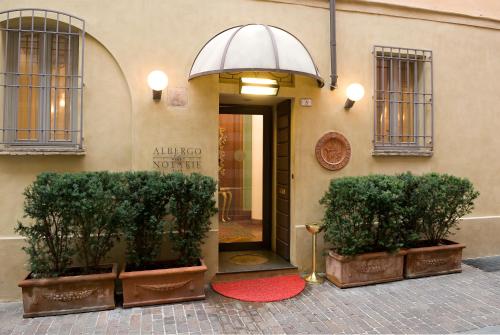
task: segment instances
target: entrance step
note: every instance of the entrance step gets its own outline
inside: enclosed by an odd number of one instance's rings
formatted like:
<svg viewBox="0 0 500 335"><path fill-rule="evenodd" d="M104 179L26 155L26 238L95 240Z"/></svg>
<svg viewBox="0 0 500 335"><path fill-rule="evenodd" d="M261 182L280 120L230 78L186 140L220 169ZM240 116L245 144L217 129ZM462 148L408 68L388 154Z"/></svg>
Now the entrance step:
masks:
<svg viewBox="0 0 500 335"><path fill-rule="evenodd" d="M223 282L239 280L246 279L250 279L265 278L284 275L288 275L299 274L298 269L294 268L295 269L281 269L275 270L253 271L242 272L228 273L217 273L215 277L212 280L212 282Z"/></svg>
<svg viewBox="0 0 500 335"><path fill-rule="evenodd" d="M298 268L271 251L265 250L249 250L245 251L219 252L219 271L211 282L231 281L234 280L251 279L283 275L298 274Z"/></svg>

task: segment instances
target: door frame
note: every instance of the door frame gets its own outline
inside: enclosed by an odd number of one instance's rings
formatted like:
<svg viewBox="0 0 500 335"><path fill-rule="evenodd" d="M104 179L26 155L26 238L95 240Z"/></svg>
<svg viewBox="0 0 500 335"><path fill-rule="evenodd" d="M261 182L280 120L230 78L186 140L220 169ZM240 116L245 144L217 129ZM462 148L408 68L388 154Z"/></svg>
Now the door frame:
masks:
<svg viewBox="0 0 500 335"><path fill-rule="evenodd" d="M219 104L219 114L263 115L263 188L262 186L263 194L263 218L262 223L263 227L262 242L249 242L219 243L219 251L231 251L254 250L262 249L271 250L272 223L273 219L272 215L273 187L273 150L274 146L273 133L273 115L274 111L272 106L253 105L225 104Z"/></svg>
<svg viewBox="0 0 500 335"><path fill-rule="evenodd" d="M276 104L276 157L275 177L276 183L274 193L275 210L274 217L276 226L275 243L276 254L277 254L287 261L290 261L291 251L291 235L292 231L291 222L291 203L292 199L291 195L293 174L291 167L292 160L291 156L292 148L292 139L291 135L292 119L292 102L290 98ZM286 184L283 180L279 173L284 173L281 160L286 157L287 158L286 169L287 169ZM280 134L286 127L286 141L282 140ZM281 117L286 115L287 121L286 125L282 125ZM281 232L280 228L286 228L287 232L287 236ZM282 218L286 216L285 225L283 225L283 220L280 220L280 213ZM286 145L286 150L282 150L285 141ZM286 211L282 210L285 205Z"/></svg>

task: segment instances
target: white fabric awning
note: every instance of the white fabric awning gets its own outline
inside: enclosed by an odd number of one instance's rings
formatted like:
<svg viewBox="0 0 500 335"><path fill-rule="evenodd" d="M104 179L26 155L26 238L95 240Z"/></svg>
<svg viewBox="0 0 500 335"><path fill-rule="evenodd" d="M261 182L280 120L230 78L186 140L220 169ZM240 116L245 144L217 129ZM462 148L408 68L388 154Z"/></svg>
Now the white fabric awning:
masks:
<svg viewBox="0 0 500 335"><path fill-rule="evenodd" d="M310 54L301 41L286 31L276 27L259 24L250 24L231 28L220 33L208 41L198 54L193 64L189 76L189 80L204 75L219 73L251 71L280 72L292 73L311 77L317 80L319 85L323 86L324 82Z"/></svg>

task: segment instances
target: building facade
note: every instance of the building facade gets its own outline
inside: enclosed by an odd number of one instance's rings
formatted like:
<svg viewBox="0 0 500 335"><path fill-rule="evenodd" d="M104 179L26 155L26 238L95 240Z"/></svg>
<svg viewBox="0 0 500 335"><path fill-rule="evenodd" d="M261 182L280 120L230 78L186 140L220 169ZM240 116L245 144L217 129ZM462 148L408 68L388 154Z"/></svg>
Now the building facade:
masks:
<svg viewBox="0 0 500 335"><path fill-rule="evenodd" d="M319 201L332 178L379 173L391 174L408 171L419 174L434 171L469 178L481 193L473 213L462 219L454 239L466 244L465 257L500 254L500 161L498 157L500 118L497 114L500 86L500 5L490 1L371 0L337 1L336 14L338 88L330 90L331 59L329 2L325 0L161 0L103 2L95 0L63 1L5 0L0 3L2 87L1 93L0 210L0 300L17 299L21 295L16 283L26 274L23 240L13 232L18 220L23 220L23 190L42 171L148 170L198 172L219 180L219 215L213 218L213 225L203 249L208 268L207 281L218 271L219 250L251 241L273 250L303 270L310 269L311 238L304 225L322 219L323 210ZM313 70L289 71L274 64L276 71L249 68L244 71L210 71L209 60L200 61L200 76L193 76L193 64L204 55L202 51L231 27L239 27L220 51L237 62L265 52L252 32L238 36L249 29L263 29L281 64L313 61ZM277 95L265 98L240 94L243 76L274 79L279 87ZM350 158L340 164L335 157L345 158L346 147L334 141L322 152L338 170L328 170L317 161L316 146L322 136L331 131L341 134L349 144ZM231 230L237 219L259 224L256 240L232 239L222 234L222 228ZM154 100L146 79L152 70L161 70L170 78L160 100ZM349 109L345 109L346 89L352 82L363 85L366 94ZM306 53L284 54L286 41L302 43ZM327 248L320 242L319 255Z"/></svg>

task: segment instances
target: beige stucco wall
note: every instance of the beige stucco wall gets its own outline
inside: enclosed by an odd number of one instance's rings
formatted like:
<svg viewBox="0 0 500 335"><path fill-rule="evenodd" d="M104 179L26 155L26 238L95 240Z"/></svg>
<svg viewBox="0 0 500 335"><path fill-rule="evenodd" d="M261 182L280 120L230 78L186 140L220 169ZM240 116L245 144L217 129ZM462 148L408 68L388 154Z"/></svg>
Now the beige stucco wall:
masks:
<svg viewBox="0 0 500 335"><path fill-rule="evenodd" d="M313 80L297 77L295 88L282 88L279 96L293 98L292 123L292 238L291 261L302 269L309 269L310 237L302 225L322 218L322 209L318 202L331 179L342 176L411 171L418 173L431 171L446 172L470 178L482 194L471 217L463 222L455 238L467 244L465 256L500 254L500 212L498 205L500 198L500 158L495 155L500 144L500 139L495 135L500 123L495 111L500 102L498 78L500 67L495 55L500 54L500 25L493 19L483 20L479 14L500 17L498 6L485 7L493 1L483 1L484 12L478 11L471 1L445 1L438 6L429 1L404 1L405 8L382 5L378 1L339 1L337 17L339 88L332 92L326 86L320 90ZM217 178L218 98L220 92L237 94L237 87L221 87L216 75L187 81L189 70L196 54L206 41L219 32L231 26L256 22L278 26L297 36L308 48L327 83L329 74L329 14L322 0L257 1L251 0L141 0L128 0L103 3L97 0L64 1L60 0L25 0L5 0L0 3L0 10L27 7L42 7L64 11L85 19L88 34L85 58L85 156L0 156L0 255L9 255L0 269L0 299L14 299L20 296L15 284L24 274L24 256L20 249L22 242L13 231L17 220L22 217L22 190L42 171L55 171L152 169L152 154L155 146L194 146L203 148L201 172ZM432 158L390 157L372 157L371 152L373 109L371 97L373 89L372 48L374 44L431 49L434 53L435 113L435 154ZM314 146L322 134L331 130L341 131L349 140L352 147L351 161L342 171L330 172L320 167L314 156ZM145 78L152 69L161 69L169 75L169 87L188 87L188 104L186 108L168 107L165 98L154 104ZM214 217L211 233L203 249L210 271L208 278L217 271L217 221ZM365 87L367 95L348 112L344 111L345 87L352 82L361 82ZM313 108L300 107L298 103L300 97L313 98ZM408 8L413 4L421 9Z"/></svg>
<svg viewBox="0 0 500 335"><path fill-rule="evenodd" d="M93 38L89 36L86 41L85 102L85 112L84 129L93 130L85 133L85 140L87 151L85 156L12 156L0 155L0 184L2 188L0 195L0 253L2 257L2 268L0 272L0 299L10 299L19 297L19 292L16 286L17 281L26 274L25 256L21 250L22 241L14 232L17 220L22 220L23 190L41 171L55 171L128 170L132 168L131 151L131 103L130 92L123 74L116 62L106 49Z"/></svg>

